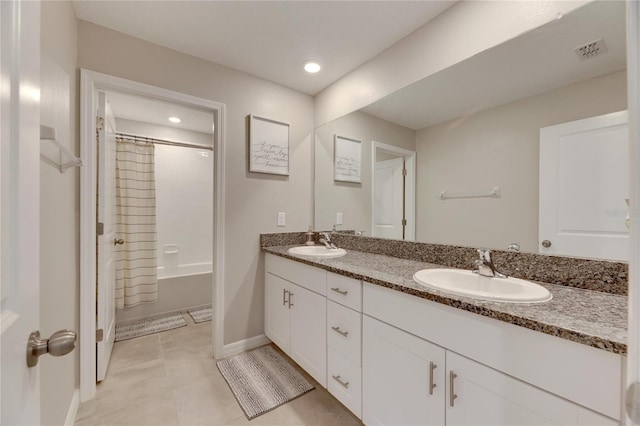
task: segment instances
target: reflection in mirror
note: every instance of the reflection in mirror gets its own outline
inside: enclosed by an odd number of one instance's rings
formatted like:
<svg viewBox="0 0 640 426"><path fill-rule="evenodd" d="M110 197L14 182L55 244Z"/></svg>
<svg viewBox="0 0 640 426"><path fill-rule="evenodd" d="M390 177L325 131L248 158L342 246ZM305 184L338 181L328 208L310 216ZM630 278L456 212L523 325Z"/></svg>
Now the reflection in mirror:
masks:
<svg viewBox="0 0 640 426"><path fill-rule="evenodd" d="M376 160L392 160L373 148L378 143L415 153L415 217L413 225L416 241L500 249L505 249L512 243L518 243L522 251L564 254L587 257L614 258L605 252L584 255L555 251L557 244L545 249L540 245L539 222L540 173L540 138L541 128L626 110L625 11L624 2L593 2L537 29L461 62L363 108L316 129L315 206L316 229L333 229L339 212L344 222L336 228L365 231L365 235L381 235L402 240L398 233L385 235L375 221L382 223L399 209L397 192L389 191L397 200L375 198L392 179L392 172L380 172L382 182L376 182ZM333 182L332 146L335 133L362 141L362 183ZM624 222L627 196L620 196L604 205L590 205L591 213L620 238L627 238ZM579 47L599 39L602 50L586 59L579 56ZM466 198L441 200L440 194L489 195L497 186L500 197ZM595 173L608 173L602 164L592 166ZM406 220L408 210L405 198L401 206ZM616 168L629 167L625 163L606 166ZM569 224L567 229L580 231L580 226ZM380 221L374 214L380 210Z"/></svg>

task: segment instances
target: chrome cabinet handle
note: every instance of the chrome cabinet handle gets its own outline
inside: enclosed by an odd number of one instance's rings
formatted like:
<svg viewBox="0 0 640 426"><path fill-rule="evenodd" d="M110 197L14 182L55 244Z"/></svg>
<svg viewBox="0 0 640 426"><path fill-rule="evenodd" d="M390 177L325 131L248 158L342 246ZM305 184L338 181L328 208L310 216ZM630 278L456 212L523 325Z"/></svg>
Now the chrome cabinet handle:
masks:
<svg viewBox="0 0 640 426"><path fill-rule="evenodd" d="M341 376L339 375L332 375L332 378L336 381L342 386L347 389L349 388L349 381L345 382L341 380Z"/></svg>
<svg viewBox="0 0 640 426"><path fill-rule="evenodd" d="M548 248L551 247L552 244L550 240L543 240L541 244L544 248Z"/></svg>
<svg viewBox="0 0 640 426"><path fill-rule="evenodd" d="M454 401L457 397L457 396L454 391L454 379L458 377L453 371L449 372L450 389L449 396L450 402L450 406L454 408Z"/></svg>
<svg viewBox="0 0 640 426"><path fill-rule="evenodd" d="M124 239L114 239L114 245L120 245L124 244Z"/></svg>
<svg viewBox="0 0 640 426"><path fill-rule="evenodd" d="M284 307L287 303L286 294L289 293L286 289L283 289L283 305Z"/></svg>
<svg viewBox="0 0 640 426"><path fill-rule="evenodd" d="M331 290L342 295L346 296L348 293L348 291L344 291L340 290L341 289L337 287L335 288L331 288Z"/></svg>
<svg viewBox="0 0 640 426"><path fill-rule="evenodd" d="M294 297L294 293L293 293L289 291L288 294L289 292L289 296L288 305L289 309L293 306L295 305L291 302L293 295Z"/></svg>
<svg viewBox="0 0 640 426"><path fill-rule="evenodd" d="M348 337L349 332L347 331L342 331L339 326L333 326L330 328L344 337Z"/></svg>
<svg viewBox="0 0 640 426"><path fill-rule="evenodd" d="M430 367L429 386L429 394L433 396L433 391L437 386L434 382L434 370L438 367L435 363L431 361L430 363Z"/></svg>

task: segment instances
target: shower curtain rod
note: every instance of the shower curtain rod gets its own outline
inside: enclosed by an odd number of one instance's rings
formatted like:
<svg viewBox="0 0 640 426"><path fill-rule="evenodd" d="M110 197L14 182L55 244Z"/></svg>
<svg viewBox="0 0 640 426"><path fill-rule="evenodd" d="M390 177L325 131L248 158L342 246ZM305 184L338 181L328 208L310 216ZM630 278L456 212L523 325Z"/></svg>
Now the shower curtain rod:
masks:
<svg viewBox="0 0 640 426"><path fill-rule="evenodd" d="M158 139L149 137L131 134L119 132L115 132L116 136L119 137L137 140L154 144L176 146L209 150L213 151L213 146L204 145L185 142L174 141Z"/></svg>

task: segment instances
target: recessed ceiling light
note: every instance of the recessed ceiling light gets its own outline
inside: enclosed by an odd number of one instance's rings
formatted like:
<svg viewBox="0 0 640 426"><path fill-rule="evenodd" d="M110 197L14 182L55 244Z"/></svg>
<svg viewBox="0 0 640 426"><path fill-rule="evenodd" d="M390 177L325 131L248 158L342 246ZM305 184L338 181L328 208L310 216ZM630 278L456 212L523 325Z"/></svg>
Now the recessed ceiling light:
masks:
<svg viewBox="0 0 640 426"><path fill-rule="evenodd" d="M180 123L181 121L181 119L177 117L169 117L169 121L170 121L174 123Z"/></svg>
<svg viewBox="0 0 640 426"><path fill-rule="evenodd" d="M304 66L305 71L309 73L316 73L320 71L321 67L318 63L314 62L307 62Z"/></svg>

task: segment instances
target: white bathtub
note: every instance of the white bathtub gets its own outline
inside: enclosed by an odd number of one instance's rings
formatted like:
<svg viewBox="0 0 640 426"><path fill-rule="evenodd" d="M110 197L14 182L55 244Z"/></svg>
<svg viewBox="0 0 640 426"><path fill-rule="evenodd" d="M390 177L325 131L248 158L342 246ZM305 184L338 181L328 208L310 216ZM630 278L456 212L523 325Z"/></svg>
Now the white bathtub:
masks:
<svg viewBox="0 0 640 426"><path fill-rule="evenodd" d="M177 275L175 269L172 275L167 275L168 270L160 271L165 268L158 268L158 301L154 303L142 304L134 307L121 309L116 311L116 322L125 320L141 318L164 313L189 310L188 309L211 305L213 280L211 263L208 263L208 268L203 264L181 265L180 271L184 275Z"/></svg>

